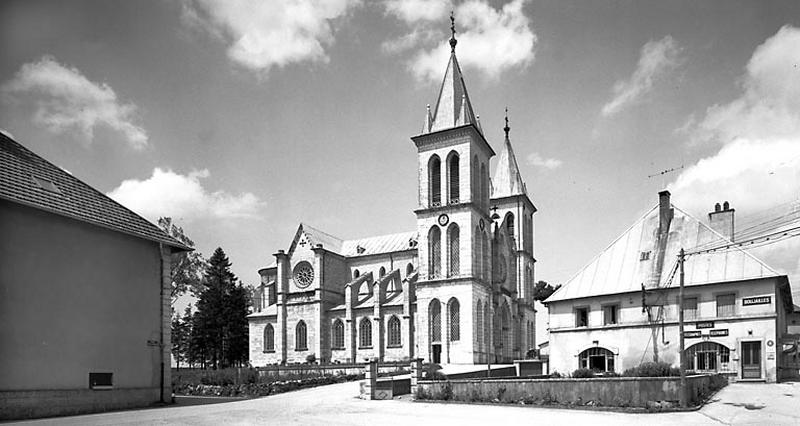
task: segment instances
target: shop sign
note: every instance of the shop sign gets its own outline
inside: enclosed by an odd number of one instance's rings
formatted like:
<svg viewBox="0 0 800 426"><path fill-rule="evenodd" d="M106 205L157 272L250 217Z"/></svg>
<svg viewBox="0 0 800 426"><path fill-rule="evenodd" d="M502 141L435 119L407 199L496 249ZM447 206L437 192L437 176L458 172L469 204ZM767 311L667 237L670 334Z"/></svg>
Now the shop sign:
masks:
<svg viewBox="0 0 800 426"><path fill-rule="evenodd" d="M742 301L743 306L747 306L767 304L771 304L771 296L760 296L758 297L751 297L743 298Z"/></svg>
<svg viewBox="0 0 800 426"><path fill-rule="evenodd" d="M728 329L717 329L713 330L710 330L709 335L713 337L727 336L730 334L729 333Z"/></svg>
<svg viewBox="0 0 800 426"><path fill-rule="evenodd" d="M695 325L696 328L699 329L714 328L714 322L712 321L704 321L700 322L697 322Z"/></svg>
<svg viewBox="0 0 800 426"><path fill-rule="evenodd" d="M684 338L700 338L701 336L701 332L699 331L684 331Z"/></svg>

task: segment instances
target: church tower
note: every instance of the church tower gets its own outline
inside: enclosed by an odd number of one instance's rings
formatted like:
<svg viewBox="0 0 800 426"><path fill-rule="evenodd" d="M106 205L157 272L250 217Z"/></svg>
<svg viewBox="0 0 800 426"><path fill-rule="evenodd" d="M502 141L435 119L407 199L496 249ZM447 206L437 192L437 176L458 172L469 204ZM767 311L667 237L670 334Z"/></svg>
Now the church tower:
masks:
<svg viewBox="0 0 800 426"><path fill-rule="evenodd" d="M492 282L489 160L495 154L485 138L472 106L455 52L456 45L454 20L451 15L451 54L435 107L432 111L428 105L422 133L411 138L418 150L419 173L417 221L419 237L419 279L416 285L417 306L416 327L417 355L435 363L459 363L468 364L485 362L491 346L491 319L494 315Z"/></svg>
<svg viewBox="0 0 800 426"><path fill-rule="evenodd" d="M509 290L514 293L517 309L513 316L517 335L513 337L520 351L519 355L523 355L526 350L535 348L535 315L533 295L535 263L533 237L533 215L537 210L528 195L526 186L522 179L509 136L510 129L507 108L504 129L505 136L503 149L499 157L492 182L491 207L492 218L496 225L495 240L506 239L510 256L517 260L510 265L515 269L514 273L509 275L513 281Z"/></svg>

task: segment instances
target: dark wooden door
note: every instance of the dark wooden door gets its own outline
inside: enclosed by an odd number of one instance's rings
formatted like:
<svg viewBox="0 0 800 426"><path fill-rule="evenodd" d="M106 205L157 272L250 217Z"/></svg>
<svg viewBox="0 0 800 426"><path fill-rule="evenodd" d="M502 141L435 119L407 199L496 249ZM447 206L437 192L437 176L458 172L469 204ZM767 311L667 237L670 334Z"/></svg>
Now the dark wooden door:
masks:
<svg viewBox="0 0 800 426"><path fill-rule="evenodd" d="M741 362L742 372L742 379L757 379L761 378L761 342L742 342L741 346L742 350Z"/></svg>
<svg viewBox="0 0 800 426"><path fill-rule="evenodd" d="M441 362L441 345L439 344L433 344L432 347L432 362L436 364L442 363Z"/></svg>

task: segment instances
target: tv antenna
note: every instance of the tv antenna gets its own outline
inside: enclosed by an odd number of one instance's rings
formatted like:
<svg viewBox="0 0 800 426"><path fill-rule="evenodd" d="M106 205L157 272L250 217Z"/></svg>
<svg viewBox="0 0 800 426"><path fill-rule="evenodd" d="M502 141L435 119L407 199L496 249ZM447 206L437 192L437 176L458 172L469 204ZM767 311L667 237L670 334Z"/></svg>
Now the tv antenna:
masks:
<svg viewBox="0 0 800 426"><path fill-rule="evenodd" d="M668 169L660 171L660 172L654 174L648 175L648 179L649 179L660 176L662 177L662 188L666 188L666 175L670 173L675 172L684 168L684 165L681 165L681 166Z"/></svg>

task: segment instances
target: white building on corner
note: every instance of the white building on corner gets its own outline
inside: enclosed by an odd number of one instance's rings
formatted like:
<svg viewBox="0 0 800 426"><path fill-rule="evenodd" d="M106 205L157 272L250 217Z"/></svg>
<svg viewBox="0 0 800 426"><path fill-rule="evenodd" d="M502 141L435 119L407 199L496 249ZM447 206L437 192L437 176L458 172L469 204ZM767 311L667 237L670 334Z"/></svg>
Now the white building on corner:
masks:
<svg viewBox="0 0 800 426"><path fill-rule="evenodd" d="M737 380L776 381L797 372L789 369L791 361L782 348L787 336L787 315L792 312L793 303L788 279L734 244L734 211L726 203L708 214L709 223L705 224L670 203L670 192L659 192L659 203L626 231L547 300L550 319L550 370L568 374L578 368L620 372L646 361L658 360L679 366L677 254L681 248L718 247L723 248L688 256L685 262L684 316L686 325L684 335L688 370L699 372L721 372Z"/></svg>

